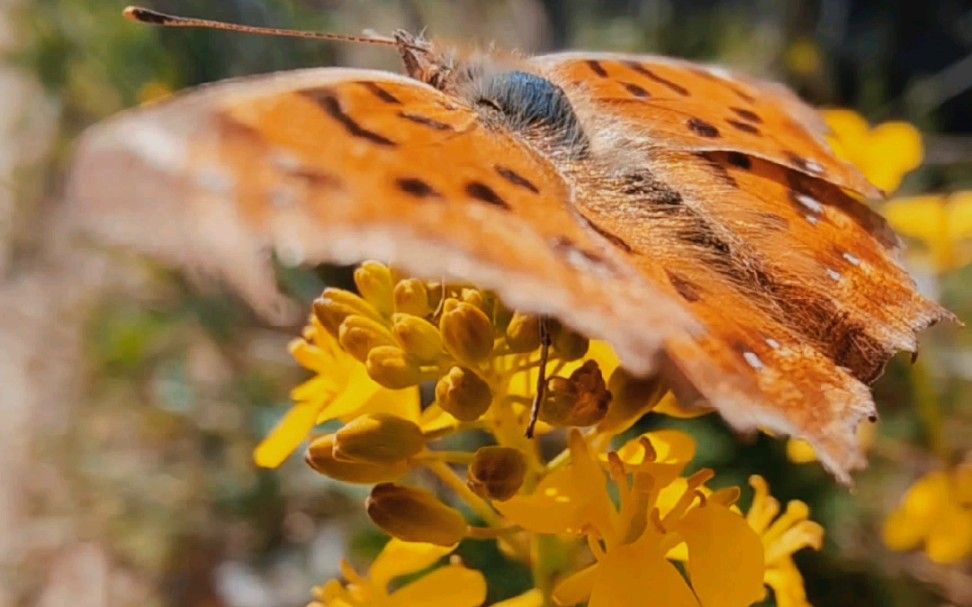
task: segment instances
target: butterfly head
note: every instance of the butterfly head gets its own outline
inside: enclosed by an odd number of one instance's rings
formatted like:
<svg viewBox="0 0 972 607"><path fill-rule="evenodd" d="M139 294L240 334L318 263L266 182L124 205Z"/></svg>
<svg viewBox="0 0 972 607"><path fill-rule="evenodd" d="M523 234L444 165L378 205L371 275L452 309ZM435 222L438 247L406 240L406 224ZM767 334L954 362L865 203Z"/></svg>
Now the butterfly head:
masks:
<svg viewBox="0 0 972 607"><path fill-rule="evenodd" d="M440 90L447 90L451 88L455 69L455 52L441 48L420 36L416 36L404 30L397 30L392 34L404 64L406 72L409 76L434 87Z"/></svg>

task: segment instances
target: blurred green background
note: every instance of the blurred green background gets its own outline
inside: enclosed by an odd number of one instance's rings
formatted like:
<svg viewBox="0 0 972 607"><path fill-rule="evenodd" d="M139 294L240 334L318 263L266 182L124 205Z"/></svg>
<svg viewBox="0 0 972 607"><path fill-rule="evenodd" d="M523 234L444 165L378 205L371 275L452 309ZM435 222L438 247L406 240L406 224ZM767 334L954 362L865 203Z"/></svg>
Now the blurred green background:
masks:
<svg viewBox="0 0 972 607"><path fill-rule="evenodd" d="M74 139L86 126L116 111L171 90L232 76L317 65L355 65L399 70L397 57L386 50L202 31L164 31L127 22L119 16L124 4L110 0L2 0L0 12L0 414L0 605L159 605L266 607L305 604L311 586L336 575L341 556L365 563L383 541L360 509L365 491L327 481L295 458L278 471L256 470L250 451L285 410L288 389L304 377L285 351L299 327L266 327L238 300L208 283L118 251L107 251L75 239L61 212L60 195ZM430 36L539 52L566 48L652 52L720 63L790 84L816 105L856 108L873 122L904 118L926 133L926 165L907 179L900 195L972 189L972 7L967 0L568 0L446 1L230 0L160 0L146 3L159 10L238 22L350 33L427 28ZM804 499L828 532L824 552L797 555L816 606L884 605L905 606L972 605L972 568L968 560L950 568L933 564L920 553L891 553L881 543L879 526L912 481L944 460L959 461L972 447L972 352L968 332L943 326L925 335L918 365L896 359L875 390L883 417L868 469L850 494L815 465L787 462L783 442L764 437L742 444L713 417L681 424L699 438L699 464L718 469L717 484L743 484L750 473L764 474L778 497ZM972 319L972 269L943 272L917 265L920 284L964 319ZM471 544L461 554L490 577L492 597L510 596L530 585L527 576L481 545ZM283 273L283 284L306 303L326 284L347 284L346 270L322 268Z"/></svg>

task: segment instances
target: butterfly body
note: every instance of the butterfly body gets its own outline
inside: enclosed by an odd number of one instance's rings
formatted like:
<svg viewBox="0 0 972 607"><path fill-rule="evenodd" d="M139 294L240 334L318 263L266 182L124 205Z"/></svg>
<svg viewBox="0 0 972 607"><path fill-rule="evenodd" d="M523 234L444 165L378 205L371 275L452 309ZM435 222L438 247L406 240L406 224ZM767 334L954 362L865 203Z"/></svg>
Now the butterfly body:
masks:
<svg viewBox="0 0 972 607"><path fill-rule="evenodd" d="M860 198L879 194L854 168L835 158L823 140L816 115L782 87L749 80L712 67L651 56L573 53L528 58L492 53L464 53L398 32L394 36L408 76L335 68L291 72L216 86L116 118L93 130L82 141L69 193L87 226L108 239L218 272L264 309L275 302L266 254L271 248L287 260L351 262L370 257L384 259L429 278L450 277L495 289L512 307L557 317L585 334L610 341L628 367L637 372L662 372L684 402L709 402L738 429L766 428L808 439L840 480L863 463L853 435L860 420L877 415L867 387L896 350L917 350L916 331L951 315L920 295L895 260L898 239Z"/></svg>

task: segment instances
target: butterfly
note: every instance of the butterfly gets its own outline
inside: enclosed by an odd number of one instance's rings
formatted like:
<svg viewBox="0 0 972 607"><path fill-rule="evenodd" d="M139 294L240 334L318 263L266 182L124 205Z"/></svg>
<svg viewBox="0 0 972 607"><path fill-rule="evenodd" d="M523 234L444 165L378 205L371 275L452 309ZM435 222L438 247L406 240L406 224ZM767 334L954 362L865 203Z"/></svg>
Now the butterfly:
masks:
<svg viewBox="0 0 972 607"><path fill-rule="evenodd" d="M556 318L577 330L610 343L630 371L662 374L683 404L709 404L740 431L761 428L806 439L841 482L864 463L854 432L862 419L877 419L869 388L896 350L917 352L917 331L953 315L921 295L895 258L901 244L884 220L862 201L882 194L827 147L818 115L787 89L714 67L659 56L571 52L525 58L511 53L467 51L399 31L384 42L397 48L406 74L333 67L292 71L210 85L153 106L127 112L90 129L79 143L67 194L83 223L100 237L217 273L265 311L278 308L269 253L293 263L353 262L376 257L423 277L461 280L494 290L510 307ZM177 18L130 7L128 16L165 26Z"/></svg>

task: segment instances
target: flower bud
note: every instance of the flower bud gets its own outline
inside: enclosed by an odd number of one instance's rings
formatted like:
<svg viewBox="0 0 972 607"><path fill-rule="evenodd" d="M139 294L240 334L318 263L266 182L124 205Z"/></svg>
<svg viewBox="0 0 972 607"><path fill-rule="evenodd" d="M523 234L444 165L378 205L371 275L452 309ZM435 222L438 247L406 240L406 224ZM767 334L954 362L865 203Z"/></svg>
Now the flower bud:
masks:
<svg viewBox="0 0 972 607"><path fill-rule="evenodd" d="M534 351L540 347L540 325L539 317L515 311L506 329L506 340L510 350L515 353L525 353Z"/></svg>
<svg viewBox="0 0 972 607"><path fill-rule="evenodd" d="M389 463L375 463L356 461L347 461L335 459L333 454L336 437L333 433L312 439L305 454L305 462L312 468L318 472L336 480L354 483L371 484L395 480L406 474L410 468L406 460L401 460Z"/></svg>
<svg viewBox="0 0 972 607"><path fill-rule="evenodd" d="M396 284L393 291L394 311L403 314L408 314L419 317L425 317L432 311L429 302L429 294L424 282L414 278L408 278L400 281Z"/></svg>
<svg viewBox="0 0 972 607"><path fill-rule="evenodd" d="M313 308L314 314L323 327L336 338L339 336L339 327L347 316L354 314L370 318L376 321L381 321L381 316L374 307L356 294L340 289L330 287L325 289L320 297L314 301Z"/></svg>
<svg viewBox="0 0 972 607"><path fill-rule="evenodd" d="M424 490L391 483L383 483L375 486L366 502L366 510L369 516L376 525L390 535L404 541L430 543L445 546L450 546L457 543L465 537L468 528L466 521L460 512L442 503L431 493Z"/></svg>
<svg viewBox="0 0 972 607"><path fill-rule="evenodd" d="M492 309L492 323L494 327L494 332L501 336L506 334L506 331L514 315L514 311L503 305L499 299L494 297Z"/></svg>
<svg viewBox="0 0 972 607"><path fill-rule="evenodd" d="M553 377L548 380L547 391L540 410L540 419L555 426L588 426L598 423L606 415L612 396L608 390L598 365L594 360L587 360L584 365L573 372L569 378Z"/></svg>
<svg viewBox="0 0 972 607"><path fill-rule="evenodd" d="M338 333L338 340L343 349L362 362L366 362L369 351L378 346L394 346L396 342L386 326L370 318L355 314L346 317L340 325Z"/></svg>
<svg viewBox="0 0 972 607"><path fill-rule="evenodd" d="M413 422L387 413L375 413L358 417L337 431L335 435L332 455L337 460L347 462L362 462L376 464L392 464L406 460L420 452L424 448L426 440L419 426Z"/></svg>
<svg viewBox="0 0 972 607"><path fill-rule="evenodd" d="M653 407L657 404L665 392L665 386L659 375L648 377L638 377L618 366L612 374L608 382L609 393L613 396L606 415L598 425L598 432L620 433L632 425Z"/></svg>
<svg viewBox="0 0 972 607"><path fill-rule="evenodd" d="M436 401L440 407L461 421L473 421L477 419L487 411L492 401L492 393L489 385L474 372L469 369L461 367L452 367L446 375L439 379L435 389Z"/></svg>
<svg viewBox="0 0 972 607"><path fill-rule="evenodd" d="M491 322L484 312L474 305L449 298L445 303L439 325L440 330L446 350L459 361L470 363L477 363L487 359L492 351L493 343L493 334Z"/></svg>
<svg viewBox="0 0 972 607"><path fill-rule="evenodd" d="M407 314L393 314L393 331L404 351L420 362L429 363L436 361L443 353L443 341L438 329L434 325L422 318Z"/></svg>
<svg viewBox="0 0 972 607"><path fill-rule="evenodd" d="M500 501L507 500L515 495L524 481L526 470L526 464L523 454L516 449L496 446L487 446L477 450L467 472L467 484L472 491L483 498Z"/></svg>
<svg viewBox="0 0 972 607"><path fill-rule="evenodd" d="M485 313L488 313L489 309L485 295L480 290L472 288L462 288L460 292L460 300L475 306Z"/></svg>
<svg viewBox="0 0 972 607"><path fill-rule="evenodd" d="M419 384L421 380L421 374L418 364L401 349L396 346L382 345L374 348L369 351L365 362L368 375L377 383L389 389L401 389Z"/></svg>
<svg viewBox="0 0 972 607"><path fill-rule="evenodd" d="M375 261L366 261L354 271L354 281L360 295L380 313L386 316L392 312L393 304L392 294L394 285L390 269L383 264Z"/></svg>
<svg viewBox="0 0 972 607"><path fill-rule="evenodd" d="M580 359L587 353L589 346L589 342L588 338L564 326L558 321L550 320L548 323L551 338L552 348L559 358L565 361L571 361Z"/></svg>

